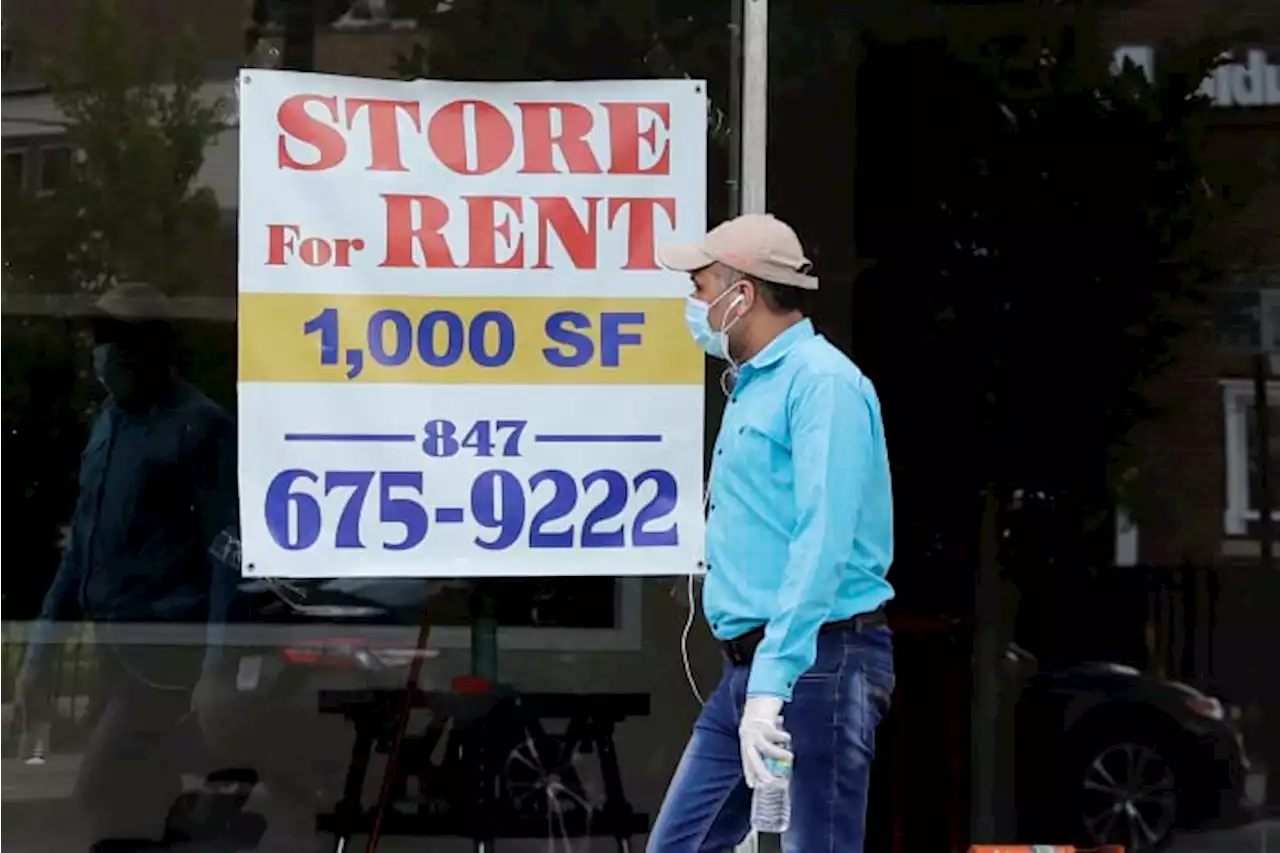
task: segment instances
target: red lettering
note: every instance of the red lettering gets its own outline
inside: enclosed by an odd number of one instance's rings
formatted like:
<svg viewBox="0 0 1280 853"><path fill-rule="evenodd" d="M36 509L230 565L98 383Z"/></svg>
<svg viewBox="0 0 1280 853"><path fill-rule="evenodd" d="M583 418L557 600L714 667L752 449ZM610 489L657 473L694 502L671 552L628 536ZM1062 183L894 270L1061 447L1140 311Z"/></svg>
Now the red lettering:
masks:
<svg viewBox="0 0 1280 853"><path fill-rule="evenodd" d="M279 266L285 264L285 256L286 250L292 251L294 247L294 238L300 236L300 229L297 225L285 224L268 224L268 242L269 248L267 265Z"/></svg>
<svg viewBox="0 0 1280 853"><path fill-rule="evenodd" d="M363 250L366 242L360 238L339 238L334 241L334 249L336 257L335 265L341 267L349 267L351 263L351 253Z"/></svg>
<svg viewBox="0 0 1280 853"><path fill-rule="evenodd" d="M317 103L326 107L335 124L338 120L337 97L311 94L299 94L286 99L280 106L277 113L277 124L283 132L278 138L278 168L302 171L323 171L334 167L341 163L346 153L346 143L340 131L315 118L305 110L308 103ZM309 163L295 159L289 152L285 135L313 147L317 153L316 159Z"/></svg>
<svg viewBox="0 0 1280 853"><path fill-rule="evenodd" d="M436 112L429 121L427 133L430 146L441 163L457 174L480 175L489 173L501 167L513 155L515 144L515 134L506 116L492 104L477 100L462 100L449 103ZM475 167L468 166L466 114L469 106L474 115Z"/></svg>
<svg viewBox="0 0 1280 853"><path fill-rule="evenodd" d="M524 245L523 234L512 235L512 223L521 224L522 200L519 196L470 196L465 198L468 208L469 232L469 249L468 268L494 269L521 269L524 263ZM511 257L500 263L497 259L496 236L501 236L512 249ZM497 207L501 203L510 213L505 213L501 222L497 222Z"/></svg>
<svg viewBox="0 0 1280 853"><path fill-rule="evenodd" d="M619 212L626 208L628 212L628 258L623 270L651 270L660 268L656 262L654 228L657 208L664 210L672 228L676 226L675 202L673 198L610 198L607 209L608 225L612 228Z"/></svg>
<svg viewBox="0 0 1280 853"><path fill-rule="evenodd" d="M598 270L600 229L626 230L627 252L621 270L657 270L655 238L677 226L675 199L660 197L583 197L539 196L526 199L518 196L490 195L462 196L465 212L435 195L382 194L386 208L386 249L380 267L398 268L497 269L551 269L560 266L582 270ZM349 258L343 240L302 239L294 225L278 225L271 235L272 255L278 264L292 253L307 265L341 265ZM562 247L567 263L552 257L552 239ZM454 249L467 252L464 263L456 262ZM452 214L464 218L448 232ZM457 246L450 246L450 236L454 234Z"/></svg>
<svg viewBox="0 0 1280 853"><path fill-rule="evenodd" d="M315 237L310 237L303 240L299 247L298 255L307 266L323 266L329 263L333 255L332 247L328 241Z"/></svg>
<svg viewBox="0 0 1280 853"><path fill-rule="evenodd" d="M408 171L401 160L397 113L402 110L412 121L416 132L421 133L420 104L416 101L403 101L362 98L349 98L346 102L346 122L349 129L353 128L355 119L361 110L367 108L371 147L371 161L368 171Z"/></svg>
<svg viewBox="0 0 1280 853"><path fill-rule="evenodd" d="M549 269L552 265L547 261L548 233L554 231L574 266L579 269L595 269L597 265L596 216L599 198L587 197L587 213L584 219L580 219L568 199L560 197L533 197L537 212L538 234L538 257L533 269Z"/></svg>
<svg viewBox="0 0 1280 853"><path fill-rule="evenodd" d="M611 158L608 174L656 175L668 175L670 170L670 152L669 133L659 142L657 134L660 125L665 132L670 130L670 104L661 102L637 103L602 103L608 114ZM657 159L652 166L642 169L640 165L640 144L642 140L648 143L648 149ZM641 130L640 113L643 108L654 115L647 129Z"/></svg>
<svg viewBox="0 0 1280 853"><path fill-rule="evenodd" d="M559 148L570 173L600 174L601 169L586 137L591 132L594 121L591 111L586 107L576 103L561 102L557 103L517 103L522 115L524 165L520 171L524 174L554 174L558 171L554 166L553 150ZM560 134L553 133L551 118L554 110L559 114L561 125Z"/></svg>
<svg viewBox="0 0 1280 853"><path fill-rule="evenodd" d="M412 268L419 266L443 268L456 268L447 240L441 232L449 221L449 209L443 200L432 196L399 194L383 194L386 211L386 253L380 267ZM416 263L416 249L421 249L424 259L422 266ZM420 224L414 228L415 218Z"/></svg>
<svg viewBox="0 0 1280 853"><path fill-rule="evenodd" d="M299 226L290 224L268 224L268 259L266 265L281 266L287 264L287 256L295 256L308 266L325 266L333 260L336 266L345 267L350 266L352 253L361 251L366 247L363 238L340 238L330 239L312 236L302 239Z"/></svg>

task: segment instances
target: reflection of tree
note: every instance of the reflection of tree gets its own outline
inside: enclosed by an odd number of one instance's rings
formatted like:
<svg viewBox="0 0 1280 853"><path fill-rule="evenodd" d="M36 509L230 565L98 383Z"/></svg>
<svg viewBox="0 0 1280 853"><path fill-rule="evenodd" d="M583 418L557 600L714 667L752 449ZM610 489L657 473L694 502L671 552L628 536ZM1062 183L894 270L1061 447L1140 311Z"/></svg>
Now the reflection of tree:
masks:
<svg viewBox="0 0 1280 853"><path fill-rule="evenodd" d="M71 293L116 278L148 281L170 294L195 292L209 263L200 250L218 228L218 208L211 190L192 187L208 146L223 128L220 105L200 97L203 74L192 39L182 41L165 57L157 44L137 45L111 0L86 0L76 15L71 47L47 70L53 98L63 118L57 125L78 153L63 186L53 195L26 194L16 181L5 181L4 205L9 212L4 229L5 288L40 293Z"/></svg>
<svg viewBox="0 0 1280 853"><path fill-rule="evenodd" d="M176 45L138 44L110 0L87 0L78 11L68 47L47 69L47 79L61 118L51 124L77 152L56 192L38 195L9 174L4 179L3 284L5 298L3 378L4 486L6 495L23 496L9 504L5 521L25 535L9 538L5 553L24 566L6 592L6 607L17 605L15 619L34 607L56 562L57 524L69 516L75 497L75 472L95 389L88 368L87 344L70 317L76 297L85 300L113 280L144 280L173 295L205 291L213 253L220 248L219 211L211 190L193 187L207 147L222 129L221 105L201 98L202 71L191 39Z"/></svg>
<svg viewBox="0 0 1280 853"><path fill-rule="evenodd" d="M859 221L859 249L878 261L858 282L854 339L882 393L895 465L895 495L909 534L901 537L902 582L945 608L973 597L978 626L974 655L974 751L981 837L1002 837L990 829L995 792L1014 790L1008 774L1011 696L1002 696L995 665L1012 634L1022 595L1045 604L1056 585L1073 590L1090 567L1111 562L1111 507L1144 486L1131 430L1155 412L1148 397L1151 380L1173 362L1177 344L1216 273L1210 227L1223 196L1204 155L1207 111L1194 92L1217 50L1212 46L1165 58L1150 85L1135 69L1114 76L1086 16L1052 26L1026 23L999 38L975 39L972 34L871 44L861 86L859 194L875 213ZM907 103L911 118L897 121Z"/></svg>

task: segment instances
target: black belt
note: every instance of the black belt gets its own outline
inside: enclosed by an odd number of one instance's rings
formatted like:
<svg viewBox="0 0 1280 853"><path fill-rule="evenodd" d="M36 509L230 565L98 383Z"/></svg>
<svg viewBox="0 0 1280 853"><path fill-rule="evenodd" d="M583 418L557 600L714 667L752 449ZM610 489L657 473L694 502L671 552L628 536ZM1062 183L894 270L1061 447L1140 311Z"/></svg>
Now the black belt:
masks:
<svg viewBox="0 0 1280 853"><path fill-rule="evenodd" d="M730 663L735 666L751 665L757 647L764 638L765 628L761 626L733 639L721 641L722 648ZM882 607L874 611L842 620L825 623L819 629L820 634L839 632L858 632L886 626L888 622L886 610Z"/></svg>

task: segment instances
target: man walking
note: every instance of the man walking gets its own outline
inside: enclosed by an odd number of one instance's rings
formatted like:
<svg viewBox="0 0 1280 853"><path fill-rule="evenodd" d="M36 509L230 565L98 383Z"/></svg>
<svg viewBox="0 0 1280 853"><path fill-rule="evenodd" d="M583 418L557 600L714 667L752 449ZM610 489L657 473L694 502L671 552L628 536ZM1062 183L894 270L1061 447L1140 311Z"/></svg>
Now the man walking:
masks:
<svg viewBox="0 0 1280 853"><path fill-rule="evenodd" d="M79 765L75 796L87 822L93 853L160 849L171 804L182 791L183 757L188 751L183 724L190 715L193 688L206 661L203 643L142 643L128 639L138 626L182 626L175 636L217 637L239 574L213 559L209 548L224 531L233 530L236 505L233 421L220 407L176 375L177 344L170 301L148 284L126 283L114 287L99 300L91 323L94 371L108 394L81 458L79 495L71 521L68 547L47 593L15 685L15 714L30 723L34 715L51 713L45 698L56 660L56 623L92 622L95 723Z"/></svg>
<svg viewBox="0 0 1280 853"><path fill-rule="evenodd" d="M691 334L709 355L729 362L722 384L728 399L714 453L709 490L704 611L725 656L724 674L696 723L649 839L649 853L729 850L743 841L750 829L750 790L768 773L766 759L794 757L791 824L782 841L787 852L861 851L875 730L893 691L892 643L882 606L893 594L885 576L892 558L892 505L889 467L878 399L871 383L847 357L819 335L804 314L805 301L819 286L794 230L770 215L748 214L719 225L696 245L661 247L658 257L667 268L690 273L694 290L685 309Z"/></svg>

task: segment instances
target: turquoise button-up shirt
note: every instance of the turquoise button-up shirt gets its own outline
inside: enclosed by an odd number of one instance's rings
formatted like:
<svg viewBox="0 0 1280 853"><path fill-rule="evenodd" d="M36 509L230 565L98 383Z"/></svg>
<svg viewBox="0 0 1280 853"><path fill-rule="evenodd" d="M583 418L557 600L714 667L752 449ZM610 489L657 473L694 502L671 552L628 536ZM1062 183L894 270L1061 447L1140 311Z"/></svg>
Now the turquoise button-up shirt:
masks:
<svg viewBox="0 0 1280 853"><path fill-rule="evenodd" d="M711 467L707 533L707 572L703 596L704 610L717 639L732 639L764 624L766 633L755 654L747 694L791 698L796 679L814 664L818 631L822 624L873 611L894 595L885 577L892 559L893 535L891 481L879 402L872 384L846 356L815 331L809 319L790 327L743 366L725 410Z"/></svg>

